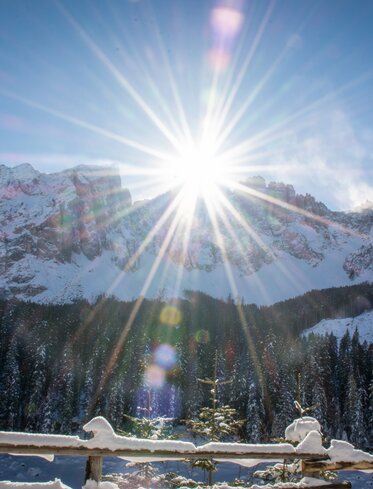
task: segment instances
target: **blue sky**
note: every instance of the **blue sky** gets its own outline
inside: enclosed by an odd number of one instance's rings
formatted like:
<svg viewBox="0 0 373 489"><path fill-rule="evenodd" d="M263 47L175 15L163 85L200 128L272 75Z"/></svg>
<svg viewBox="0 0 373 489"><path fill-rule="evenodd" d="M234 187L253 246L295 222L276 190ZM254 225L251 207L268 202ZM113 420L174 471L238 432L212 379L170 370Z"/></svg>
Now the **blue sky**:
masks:
<svg viewBox="0 0 373 489"><path fill-rule="evenodd" d="M208 118L226 135L219 151L232 151L240 166L238 178L243 179L246 175L261 174L268 180L281 180L295 185L298 191L311 193L334 209L347 208L373 196L373 1L313 0L252 1L248 0L117 0L31 1L1 0L0 8L0 163L12 165L27 161L41 171L53 171L83 163L116 163L122 170L123 182L137 199L154 196L162 189L162 181L153 175L160 163L160 153L174 154L176 141L189 130L192 138L198 140Z"/></svg>

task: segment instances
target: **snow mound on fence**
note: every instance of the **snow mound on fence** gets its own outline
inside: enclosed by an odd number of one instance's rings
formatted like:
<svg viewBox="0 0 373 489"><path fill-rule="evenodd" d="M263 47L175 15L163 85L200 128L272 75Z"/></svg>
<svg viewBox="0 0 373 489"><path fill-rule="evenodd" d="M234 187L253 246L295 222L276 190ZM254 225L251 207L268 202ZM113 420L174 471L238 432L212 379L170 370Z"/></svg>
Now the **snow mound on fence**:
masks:
<svg viewBox="0 0 373 489"><path fill-rule="evenodd" d="M319 422L313 417L305 416L306 417L299 418L295 420L286 428L285 433L285 438L290 441L295 442L300 442L305 439L309 432L314 431L321 432L321 427Z"/></svg>
<svg viewBox="0 0 373 489"><path fill-rule="evenodd" d="M82 442L82 446L87 448L108 449L115 451L120 449L139 450L147 450L151 452L158 450L171 451L181 453L186 452L195 451L196 447L193 443L180 441L158 440L140 439L121 436L117 435L108 421L103 416L99 416L94 418L83 427L84 430L88 432L93 432L94 436L89 440Z"/></svg>
<svg viewBox="0 0 373 489"><path fill-rule="evenodd" d="M300 454L318 454L323 455L326 453L326 449L322 445L322 439L321 435L319 431L310 431L303 440L296 448L296 452Z"/></svg>
<svg viewBox="0 0 373 489"><path fill-rule="evenodd" d="M288 443L266 444L255 444L233 443L221 443L211 442L204 445L200 446L196 448L196 452L203 452L205 451L217 453L231 453L235 454L254 453L283 453L288 455L295 454L295 449L292 445Z"/></svg>
<svg viewBox="0 0 373 489"><path fill-rule="evenodd" d="M345 461L358 463L361 462L373 462L373 455L358 449L355 449L353 445L345 441L332 439L330 448L326 452L333 463L334 462L345 462Z"/></svg>
<svg viewBox="0 0 373 489"><path fill-rule="evenodd" d="M322 446L322 441L319 422L315 418L309 417L299 418L289 425L285 432L286 439L300 442L296 448L289 443L263 444L219 443L210 443L197 447L192 443L183 441L138 439L117 435L108 421L100 416L94 418L83 427L85 431L93 433L93 437L88 440L81 439L77 436L37 434L10 432L0 432L0 444L9 445L15 448L19 446L43 448L40 455L44 457L49 451L53 453L55 448L79 448L108 450L114 454L119 451L130 452L119 454L121 458L135 462L158 461L176 459L175 454L180 454L180 460L185 453L198 453L202 456L204 452L215 453L220 460L219 454L228 453L233 455L222 460L249 466L254 465L253 459L249 459L250 454L268 454L268 460L273 455L283 454L291 458L298 454L304 454L326 456L333 462L349 462L356 463L373 461L373 455L356 449L349 443L338 440L332 440L330 448L326 449ZM249 458L240 460L235 458L234 454L238 455L247 454ZM137 457L136 451L144 451L141 457ZM11 487L7 481L7 486L0 487ZM55 487L45 485L41 487ZM152 452L165 452L156 454Z"/></svg>
<svg viewBox="0 0 373 489"><path fill-rule="evenodd" d="M71 489L70 487L62 483L60 479L56 479L53 481L42 483L31 483L4 481L0 481L0 489L57 489Z"/></svg>
<svg viewBox="0 0 373 489"><path fill-rule="evenodd" d="M82 489L119 489L119 487L114 483L106 481L97 483L95 480L88 479Z"/></svg>

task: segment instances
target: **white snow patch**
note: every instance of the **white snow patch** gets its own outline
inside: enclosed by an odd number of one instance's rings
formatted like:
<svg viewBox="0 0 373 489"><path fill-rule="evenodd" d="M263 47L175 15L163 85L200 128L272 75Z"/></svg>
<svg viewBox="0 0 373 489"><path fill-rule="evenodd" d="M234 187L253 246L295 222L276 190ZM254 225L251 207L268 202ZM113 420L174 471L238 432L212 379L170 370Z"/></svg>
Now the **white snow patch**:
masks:
<svg viewBox="0 0 373 489"><path fill-rule="evenodd" d="M310 431L304 439L296 448L296 452L300 454L304 453L309 454L318 454L323 455L326 453L326 449L322 445L322 440L321 435L319 431Z"/></svg>
<svg viewBox="0 0 373 489"><path fill-rule="evenodd" d="M369 343L373 343L373 310L371 311L365 312L356 317L332 319L326 319L321 321L312 327L303 332L302 335L307 336L311 333L320 335L333 334L339 341L347 331L347 329L352 337L356 328L358 330L361 343L365 341Z"/></svg>
<svg viewBox="0 0 373 489"><path fill-rule="evenodd" d="M8 488L17 489L71 489L70 487L62 483L58 478L53 481L42 483L30 483L18 482L4 481L0 481L0 489L10 489Z"/></svg>
<svg viewBox="0 0 373 489"><path fill-rule="evenodd" d="M216 453L220 453L224 452L240 454L249 453L276 453L293 454L295 453L295 449L292 445L287 443L271 444L254 444L232 443L218 443L212 442L206 444L202 446L197 447L196 451L199 452L203 451L207 451Z"/></svg>
<svg viewBox="0 0 373 489"><path fill-rule="evenodd" d="M303 477L300 481L296 483L292 482L279 482L274 485L270 484L262 485L254 485L250 486L250 489L298 489L296 488L303 489L315 487L322 485L328 486L327 485L331 484L327 481L326 481L310 477Z"/></svg>
<svg viewBox="0 0 373 489"><path fill-rule="evenodd" d="M223 462L227 462L243 466L249 468L254 467L259 464L266 463L275 463L279 460L277 459L266 458L254 459L247 458L243 459L223 459L215 458L213 459L220 463Z"/></svg>
<svg viewBox="0 0 373 489"><path fill-rule="evenodd" d="M295 442L301 442L307 436L309 432L313 431L317 431L321 432L321 427L319 423L315 418L306 416L305 417L299 418L295 420L286 428L285 433L285 439Z"/></svg>
<svg viewBox="0 0 373 489"><path fill-rule="evenodd" d="M22 454L13 453L9 453L9 455L15 456L34 457L38 457L46 460L49 462L53 462L54 460L54 455L52 454L26 454L22 453Z"/></svg>
<svg viewBox="0 0 373 489"><path fill-rule="evenodd" d="M88 479L82 489L119 489L118 485L114 483L106 481L102 482L102 481L98 483L99 482L93 481L95 480Z"/></svg>
<svg viewBox="0 0 373 489"><path fill-rule="evenodd" d="M84 446L88 448L95 448L115 450L121 449L144 450L148 450L152 452L156 450L174 451L180 453L194 451L196 448L194 444L189 442L161 440L137 439L116 435L111 426L105 418L100 416L95 418L82 427L87 432L93 431L94 437L87 441L82 441L80 446Z"/></svg>
<svg viewBox="0 0 373 489"><path fill-rule="evenodd" d="M17 432L0 432L0 444L12 444L13 446L24 445L40 447L48 446L61 447L76 447L81 446L81 442L85 442L77 436L59 435L51 435Z"/></svg>
<svg viewBox="0 0 373 489"><path fill-rule="evenodd" d="M181 453L195 451L196 447L193 443L178 441L159 440L137 439L116 435L111 426L105 418L101 417L94 418L83 427L86 431L95 433L90 440L83 440L77 436L36 434L13 432L0 432L0 444L10 444L14 446L24 445L42 447L72 447L106 449L114 451L119 449L140 450L148 450L152 452L156 450L171 451Z"/></svg>
<svg viewBox="0 0 373 489"><path fill-rule="evenodd" d="M354 463L365 462L373 462L373 455L358 449L355 449L353 445L345 441L332 439L330 448L326 452L333 463L334 462L350 462Z"/></svg>

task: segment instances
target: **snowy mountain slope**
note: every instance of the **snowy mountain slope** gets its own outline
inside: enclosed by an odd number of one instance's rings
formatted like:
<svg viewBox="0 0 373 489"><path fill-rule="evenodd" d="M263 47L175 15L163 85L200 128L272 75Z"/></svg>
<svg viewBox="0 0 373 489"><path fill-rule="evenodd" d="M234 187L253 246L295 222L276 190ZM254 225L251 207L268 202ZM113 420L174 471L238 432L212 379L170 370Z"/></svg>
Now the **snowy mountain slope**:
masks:
<svg viewBox="0 0 373 489"><path fill-rule="evenodd" d="M141 295L149 297L176 297L182 295L184 289L199 290L218 298L237 297L259 304L269 304L302 294L306 291L373 280L373 210L369 208L349 213L333 212L309 195L297 195L292 186L273 182L267 185L263 179L249 180L245 185L292 206L291 211L240 192L225 190L224 195L240 217L240 222L227 210L225 218L217 214L221 237L217 236L204 204L199 203L192 221L182 211L180 220L174 225L175 212L167 212L175 196L170 193L133 205L129 191L122 188L119 174L113 169L84 166L49 175L40 173L26 163L12 169L0 164L0 290L7 296L46 302L65 302L80 298L94 299L101 294L110 294L122 299L132 299ZM316 215L316 220L310 218L310 213Z"/></svg>
<svg viewBox="0 0 373 489"><path fill-rule="evenodd" d="M333 333L339 341L348 330L351 336L352 337L356 328L358 330L361 343L365 341L369 343L373 343L373 311L368 311L356 317L350 318L328 319L323 320L311 328L307 329L302 335L308 335L311 333L322 335Z"/></svg>

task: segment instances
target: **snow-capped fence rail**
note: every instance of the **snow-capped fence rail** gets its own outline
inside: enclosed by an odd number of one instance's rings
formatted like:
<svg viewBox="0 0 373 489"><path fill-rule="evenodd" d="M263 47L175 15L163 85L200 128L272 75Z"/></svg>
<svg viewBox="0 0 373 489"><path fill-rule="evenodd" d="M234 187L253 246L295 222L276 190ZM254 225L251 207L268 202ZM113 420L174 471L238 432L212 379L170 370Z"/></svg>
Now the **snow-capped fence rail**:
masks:
<svg viewBox="0 0 373 489"><path fill-rule="evenodd" d="M169 440L155 440L131 438L117 435L107 421L102 416L93 419L82 428L86 431L94 434L88 441L77 436L54 435L8 432L0 432L0 452L18 455L31 455L48 457L51 461L54 455L81 456L88 457L86 469L86 480L91 479L100 482L103 456L113 456L140 463L144 462L191 459L213 459L219 461L231 462L245 466L253 466L257 460L269 461L274 459L287 460L302 460L301 464L303 475L314 475L324 470L373 469L373 455L356 449L347 442L332 440L330 448L326 449L322 446L320 433L313 425L316 420L311 422L303 418L294 422L287 430L287 439L300 442L296 447L289 443L266 444L210 443L198 447L189 442ZM351 487L347 484L332 482L326 485L324 480L318 485L310 482L315 478L306 478L303 484L288 487L337 488Z"/></svg>

